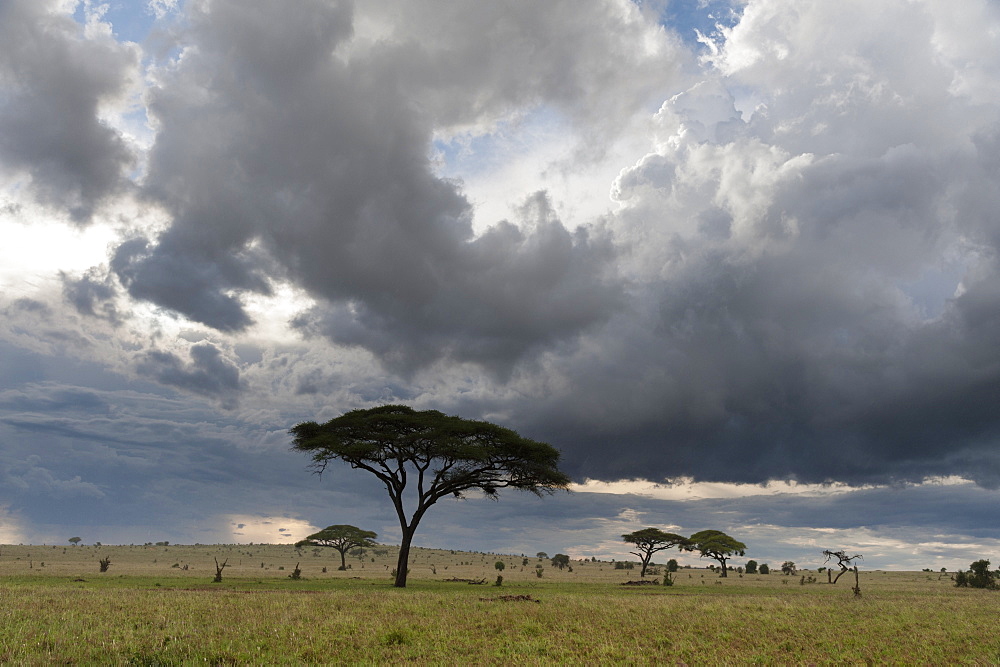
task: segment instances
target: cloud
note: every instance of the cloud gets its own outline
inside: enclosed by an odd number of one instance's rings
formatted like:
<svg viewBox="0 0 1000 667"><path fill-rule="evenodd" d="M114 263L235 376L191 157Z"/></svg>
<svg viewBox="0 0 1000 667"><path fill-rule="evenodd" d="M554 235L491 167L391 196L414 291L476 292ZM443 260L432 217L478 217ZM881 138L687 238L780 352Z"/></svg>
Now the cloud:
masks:
<svg viewBox="0 0 1000 667"><path fill-rule="evenodd" d="M443 117L447 108L473 121L540 97L551 81L521 81L509 91L499 81L479 81L478 73L507 78L506 60L519 54L509 44L466 63L464 46L439 52L431 39L414 55L415 43L406 40L368 47L354 35L354 16L348 4L314 3L292 19L279 3L243 4L217 0L192 4L189 48L173 68L160 70L148 106L159 132L150 153L146 192L169 212L173 222L159 237L130 239L115 251L111 267L134 298L148 300L223 331L241 332L253 324L240 295L271 294L275 281L291 280L318 302L299 322L301 328L327 336L337 344L367 348L391 368L404 373L444 357L477 362L505 373L521 358L605 319L620 303L621 286L613 268L614 251L603 232L590 226L564 226L544 194L531 194L515 221L501 222L474 238L470 221L472 210L458 183L434 175L427 148L435 126L460 120ZM506 99L480 99L481 108L458 109L466 98L441 71L468 66L472 71L459 77ZM444 20L473 20L473 14L449 15ZM518 9L517 21L527 21L528 7ZM588 17L587 29L596 32L595 17ZM573 87L575 99L588 96ZM570 49L561 42L551 48Z"/></svg>
<svg viewBox="0 0 1000 667"><path fill-rule="evenodd" d="M231 405L241 388L240 371L237 365L223 356L222 351L212 343L202 342L191 346L189 350L190 362L186 363L172 353L151 350L146 353L144 361L139 364L139 371L154 377L160 383L180 388L190 392L221 399L225 405Z"/></svg>
<svg viewBox="0 0 1000 667"><path fill-rule="evenodd" d="M22 181L38 201L68 213L74 222L86 224L101 201L125 188L124 174L136 158L133 150L119 133L102 120L102 106L120 103L138 74L139 54L136 47L119 43L101 30L84 31L56 0L14 0L3 3L0 39L5 46L0 52L0 83L6 89L0 112L0 174Z"/></svg>

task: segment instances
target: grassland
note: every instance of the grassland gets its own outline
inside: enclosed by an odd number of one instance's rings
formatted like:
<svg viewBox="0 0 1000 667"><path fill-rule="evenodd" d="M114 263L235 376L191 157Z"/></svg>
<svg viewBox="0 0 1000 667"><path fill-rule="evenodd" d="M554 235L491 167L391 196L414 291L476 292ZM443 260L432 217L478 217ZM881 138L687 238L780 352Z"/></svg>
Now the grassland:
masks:
<svg viewBox="0 0 1000 667"><path fill-rule="evenodd" d="M950 580L935 573L861 572L862 597L854 598L846 576L835 586L775 574L722 578L704 569L680 570L674 586L621 586L638 572L617 570L608 563L573 563L573 572L555 570L546 560L542 578L535 576L536 557L523 566L522 557L418 549L412 557L409 588L393 589L390 578L395 552L350 559L351 569L341 573L337 553L273 545L231 546L153 546L81 547L0 546L0 664L376 664L408 662L422 664L581 663L598 664L949 663L994 664L1000 662L1000 638L993 626L1000 610L1000 592L955 589ZM222 583L213 583L216 559L228 562ZM503 586L494 586L496 560L505 561ZM99 574L98 559L110 556L110 571ZM476 586L449 579L487 580ZM289 578L298 563L302 579Z"/></svg>

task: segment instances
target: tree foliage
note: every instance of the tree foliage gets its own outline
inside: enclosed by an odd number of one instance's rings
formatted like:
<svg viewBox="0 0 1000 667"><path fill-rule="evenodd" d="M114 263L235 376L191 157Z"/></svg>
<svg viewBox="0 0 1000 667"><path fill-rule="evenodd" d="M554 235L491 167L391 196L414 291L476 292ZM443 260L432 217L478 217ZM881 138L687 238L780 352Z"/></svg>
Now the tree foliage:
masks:
<svg viewBox="0 0 1000 667"><path fill-rule="evenodd" d="M654 553L676 546L686 544L687 540L682 536L672 533L668 533L656 528L652 527L621 535L624 541L635 546L635 550L630 552L640 558L641 566L640 577L644 577L649 564Z"/></svg>
<svg viewBox="0 0 1000 667"><path fill-rule="evenodd" d="M560 453L550 445L525 438L514 431L488 422L463 419L436 411L416 411L404 405L386 405L368 409L353 410L323 424L304 422L292 427L293 449L311 454L314 472L323 473L334 460L373 474L386 487L400 523L402 536L395 586L405 587L410 544L417 525L428 509L440 499L450 496L461 498L470 490L478 490L490 498L496 498L501 488L512 488L540 495L568 487L570 479L558 469Z"/></svg>
<svg viewBox="0 0 1000 667"><path fill-rule="evenodd" d="M681 547L683 550L699 552L700 556L711 558L719 562L721 566L721 577L727 577L727 560L733 556L745 556L746 545L721 531L715 530L703 530L691 536Z"/></svg>
<svg viewBox="0 0 1000 667"><path fill-rule="evenodd" d="M790 561L786 561L782 564L781 569L782 573L786 575L790 575L795 574L796 570L796 566L794 562Z"/></svg>
<svg viewBox="0 0 1000 667"><path fill-rule="evenodd" d="M561 570L569 566L570 562L569 556L565 554L556 554L551 558L551 562L553 566Z"/></svg>
<svg viewBox="0 0 1000 667"><path fill-rule="evenodd" d="M989 569L990 564L990 560L980 560L972 563L967 573L959 571L955 576L956 586L961 587L967 587L987 589L995 589L999 587L996 580L997 574Z"/></svg>
<svg viewBox="0 0 1000 667"><path fill-rule="evenodd" d="M746 563L745 570L746 574L758 574L758 562L754 560L750 560Z"/></svg>
<svg viewBox="0 0 1000 667"><path fill-rule="evenodd" d="M376 546L375 538L378 534L350 525L331 525L315 533L296 543L296 547L307 546L330 547L340 552L342 563L339 570L346 570L346 553L352 549Z"/></svg>

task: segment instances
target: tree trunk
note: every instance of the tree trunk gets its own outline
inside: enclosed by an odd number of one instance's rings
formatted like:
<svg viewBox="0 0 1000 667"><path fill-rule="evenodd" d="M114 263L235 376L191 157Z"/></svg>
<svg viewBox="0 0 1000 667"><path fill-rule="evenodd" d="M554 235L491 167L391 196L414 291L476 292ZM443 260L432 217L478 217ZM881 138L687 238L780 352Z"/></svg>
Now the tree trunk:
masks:
<svg viewBox="0 0 1000 667"><path fill-rule="evenodd" d="M411 542L415 530L415 526L403 527L402 532L402 537L397 564L396 573L394 584L395 587L404 588L406 585L408 570L408 560Z"/></svg>
<svg viewBox="0 0 1000 667"><path fill-rule="evenodd" d="M722 570L721 577L726 578L727 578L727 569L726 562L724 559L720 559L721 567L722 565Z"/></svg>
<svg viewBox="0 0 1000 667"><path fill-rule="evenodd" d="M346 571L346 549L338 549L341 556L342 562L340 569L342 571Z"/></svg>

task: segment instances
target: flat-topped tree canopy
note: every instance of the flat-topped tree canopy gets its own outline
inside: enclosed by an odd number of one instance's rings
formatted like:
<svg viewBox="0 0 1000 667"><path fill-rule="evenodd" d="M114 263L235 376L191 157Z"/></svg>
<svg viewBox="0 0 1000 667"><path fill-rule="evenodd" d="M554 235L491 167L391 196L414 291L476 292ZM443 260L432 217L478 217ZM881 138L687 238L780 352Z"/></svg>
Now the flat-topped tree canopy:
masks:
<svg viewBox="0 0 1000 667"><path fill-rule="evenodd" d="M346 571L346 553L352 549L376 546L375 540L377 533L349 525L338 524L329 526L311 535L296 543L296 547L310 546L331 547L340 552L342 563L340 569Z"/></svg>
<svg viewBox="0 0 1000 667"><path fill-rule="evenodd" d="M703 530L692 535L681 548L688 551L698 551L701 557L709 557L719 562L721 566L721 576L726 578L728 569L726 563L729 558L735 555L744 556L747 548L745 544L721 531L715 530Z"/></svg>
<svg viewBox="0 0 1000 667"><path fill-rule="evenodd" d="M625 534L621 536L624 541L635 545L636 550L631 553L639 557L641 562L641 570L640 577L644 577L653 554L675 546L681 546L687 543L687 539L681 535L665 532L657 528L649 527L630 533Z"/></svg>
<svg viewBox="0 0 1000 667"><path fill-rule="evenodd" d="M558 469L560 453L550 445L522 437L513 430L488 422L449 416L435 410L417 411L405 405L385 405L367 409L352 410L323 424L304 422L292 427L293 449L311 453L313 470L322 474L332 461L339 460L375 475L386 487L398 516L403 534L395 585L405 586L409 546L417 524L429 507L445 496L463 497L470 489L477 489L494 499L501 488L513 488L539 495L566 488L571 480ZM410 515L404 506L404 497L409 484L417 505Z"/></svg>

